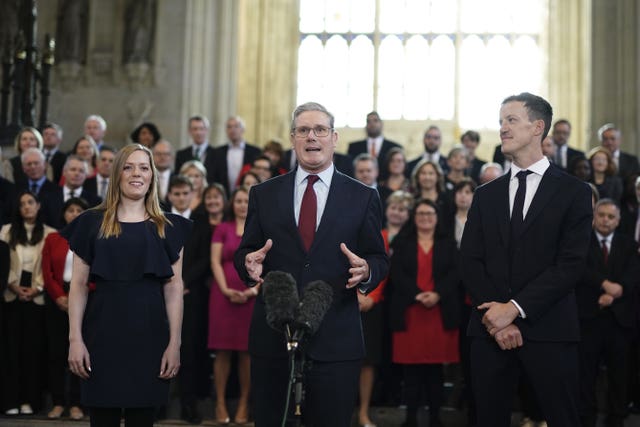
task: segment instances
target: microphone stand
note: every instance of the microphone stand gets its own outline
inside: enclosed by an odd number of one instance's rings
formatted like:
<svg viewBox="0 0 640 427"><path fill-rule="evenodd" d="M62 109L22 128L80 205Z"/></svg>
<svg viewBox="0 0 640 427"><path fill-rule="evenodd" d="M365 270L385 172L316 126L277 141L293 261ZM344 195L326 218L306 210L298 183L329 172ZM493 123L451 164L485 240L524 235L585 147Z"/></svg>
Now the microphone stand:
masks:
<svg viewBox="0 0 640 427"><path fill-rule="evenodd" d="M293 395L294 401L293 426L298 427L302 426L302 407L304 400L305 393L304 386L304 367L306 362L304 352L301 347L297 332L292 336L290 327L287 323L285 326L285 335L287 343L287 349L290 371L285 407L281 426L285 427L289 412L290 399Z"/></svg>

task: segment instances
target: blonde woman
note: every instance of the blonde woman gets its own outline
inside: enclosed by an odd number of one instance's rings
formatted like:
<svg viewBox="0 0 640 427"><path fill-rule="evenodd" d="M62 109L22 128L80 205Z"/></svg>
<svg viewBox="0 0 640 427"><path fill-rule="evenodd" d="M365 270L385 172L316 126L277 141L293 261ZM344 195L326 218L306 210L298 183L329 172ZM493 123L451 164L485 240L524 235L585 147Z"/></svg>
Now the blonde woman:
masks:
<svg viewBox="0 0 640 427"><path fill-rule="evenodd" d="M16 154L14 157L4 160L2 168L3 170L4 178L14 183L20 183L21 181L26 180L26 176L22 168L21 154L29 148L36 148L42 151L43 149L43 139L41 133L35 128L27 126L21 129L14 139L14 147Z"/></svg>
<svg viewBox="0 0 640 427"><path fill-rule="evenodd" d="M101 205L82 214L60 233L69 240L74 255L73 270L69 295L70 340L69 361L71 371L83 378L81 396L84 405L89 407L92 426L119 426L123 410L126 425L153 426L154 407L166 404L168 399L169 380L177 375L180 365L181 326L183 309L182 246L190 227L189 221L177 215L161 212L157 194L157 173L150 150L138 144L130 144L121 149L116 156L105 201ZM88 302L86 284L90 277L97 287Z"/></svg>
<svg viewBox="0 0 640 427"><path fill-rule="evenodd" d="M194 193L190 207L193 212L201 205L203 198L204 191L207 186L207 171L203 163L197 160L192 160L184 163L181 167L179 172L180 174L188 177L191 181L193 185ZM203 208L199 212L204 213Z"/></svg>

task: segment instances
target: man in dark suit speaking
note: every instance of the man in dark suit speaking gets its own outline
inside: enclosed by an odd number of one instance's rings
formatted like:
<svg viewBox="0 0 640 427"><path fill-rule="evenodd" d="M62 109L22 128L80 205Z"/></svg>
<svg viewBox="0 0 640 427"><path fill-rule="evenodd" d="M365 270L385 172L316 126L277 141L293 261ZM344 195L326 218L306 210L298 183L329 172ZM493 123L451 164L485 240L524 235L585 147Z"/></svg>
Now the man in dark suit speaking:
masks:
<svg viewBox="0 0 640 427"><path fill-rule="evenodd" d="M592 217L591 194L588 186L550 163L542 154L541 142L547 135L552 121L552 109L546 99L527 93L505 98L500 109L500 133L503 153L513 160L510 172L476 190L461 244L463 281L476 309L472 311L467 333L472 337L471 352L472 379L480 427L509 427L511 403L520 373L524 373L531 382L549 427L580 427L578 411L578 354L579 327L574 289L583 272L586 253L590 238Z"/></svg>
<svg viewBox="0 0 640 427"><path fill-rule="evenodd" d="M388 262L380 232L382 211L377 192L337 171L332 160L338 137L334 129L334 118L321 104L307 103L297 107L293 114L290 137L298 162L298 167L289 173L252 187L249 199L249 209L243 237L235 256L235 265L241 277L250 283L262 283L262 274L272 271L286 271L294 276L299 292L312 281L323 280L333 287L333 302L315 335L310 338L306 346L306 358L310 361L305 372L304 382L306 391L303 417L307 426L349 426L356 398L361 360L365 354L356 292L368 293L387 274ZM251 373L255 420L257 427L280 425L285 402L289 371L284 335L267 326L264 300L260 294L255 303L249 339L252 368Z"/></svg>

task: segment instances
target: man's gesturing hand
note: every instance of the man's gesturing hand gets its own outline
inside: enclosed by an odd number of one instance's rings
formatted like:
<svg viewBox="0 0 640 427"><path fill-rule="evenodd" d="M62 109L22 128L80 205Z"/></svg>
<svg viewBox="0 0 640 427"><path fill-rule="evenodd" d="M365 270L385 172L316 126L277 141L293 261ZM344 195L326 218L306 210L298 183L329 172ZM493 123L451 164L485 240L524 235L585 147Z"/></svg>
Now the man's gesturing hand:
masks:
<svg viewBox="0 0 640 427"><path fill-rule="evenodd" d="M268 239L263 247L256 251L250 253L245 256L245 267L249 276L255 283L260 284L264 281L261 276L263 271L263 263L269 250L271 249L273 243L271 239Z"/></svg>
<svg viewBox="0 0 640 427"><path fill-rule="evenodd" d="M347 283L346 287L351 288L357 285L362 282L365 282L369 280L370 272L368 264L365 259L361 258L349 250L345 244L341 242L340 247L341 250L348 259L351 266L349 272L351 276Z"/></svg>

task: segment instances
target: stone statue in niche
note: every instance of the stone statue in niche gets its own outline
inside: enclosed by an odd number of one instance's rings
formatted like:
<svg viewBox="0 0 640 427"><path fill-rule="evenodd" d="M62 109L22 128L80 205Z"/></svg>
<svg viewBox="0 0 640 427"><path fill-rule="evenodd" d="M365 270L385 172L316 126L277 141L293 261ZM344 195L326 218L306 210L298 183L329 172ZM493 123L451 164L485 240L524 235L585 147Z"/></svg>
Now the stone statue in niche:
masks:
<svg viewBox="0 0 640 427"><path fill-rule="evenodd" d="M57 62L66 63L84 64L86 60L88 19L88 0L61 0L58 12L56 41L57 47Z"/></svg>
<svg viewBox="0 0 640 427"><path fill-rule="evenodd" d="M156 0L127 0L125 12L125 31L123 43L123 64L132 64L141 63L150 64L155 28Z"/></svg>

